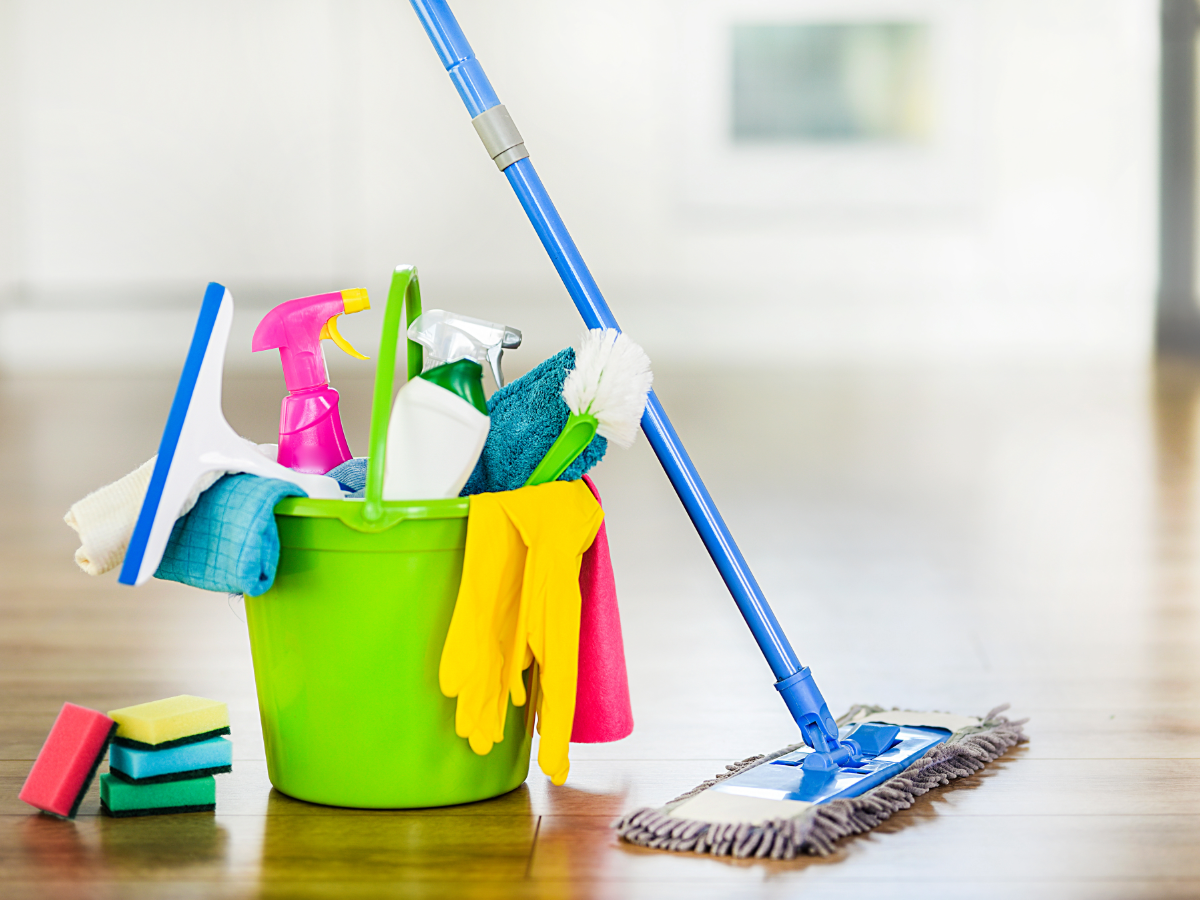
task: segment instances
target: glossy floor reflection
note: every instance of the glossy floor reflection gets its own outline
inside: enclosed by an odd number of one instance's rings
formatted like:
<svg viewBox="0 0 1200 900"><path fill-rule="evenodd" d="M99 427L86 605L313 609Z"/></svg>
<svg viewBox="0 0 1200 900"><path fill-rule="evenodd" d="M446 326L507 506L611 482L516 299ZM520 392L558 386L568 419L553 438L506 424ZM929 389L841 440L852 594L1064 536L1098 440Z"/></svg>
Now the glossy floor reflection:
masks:
<svg viewBox="0 0 1200 900"><path fill-rule="evenodd" d="M774 865L671 855L618 845L609 826L624 810L665 801L738 759L789 744L795 736L755 647L644 440L627 453L614 449L595 475L604 496L620 593L637 728L629 739L612 745L573 746L571 779L556 789L538 772L505 798L456 808L405 812L330 809L293 800L272 789L266 772L243 609L225 597L157 581L135 591L79 573L70 559L76 543L60 518L70 502L137 465L154 451L174 378L0 379L0 539L0 895L6 897L877 897L1185 897L1200 894L1200 491L1200 366L1168 361L1149 371L1022 369L741 371L661 370L658 390L804 662L811 665L835 711L860 701L977 713L1006 700L1030 723L1031 742L980 774L924 799L870 835L847 841L833 858ZM32 815L15 795L62 701L106 709L179 693L217 697L231 704L235 773L218 778L218 813L117 821L100 818L95 787L74 824ZM275 379L231 378L226 387L227 417L248 438L270 441L283 385ZM369 382L339 383L351 446L365 448Z"/></svg>

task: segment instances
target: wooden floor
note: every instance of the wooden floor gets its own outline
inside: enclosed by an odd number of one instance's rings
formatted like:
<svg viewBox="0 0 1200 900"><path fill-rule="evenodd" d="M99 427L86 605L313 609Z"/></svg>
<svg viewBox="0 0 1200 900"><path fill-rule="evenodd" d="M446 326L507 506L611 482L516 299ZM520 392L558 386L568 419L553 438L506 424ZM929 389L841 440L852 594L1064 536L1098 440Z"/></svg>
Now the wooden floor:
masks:
<svg viewBox="0 0 1200 900"><path fill-rule="evenodd" d="M174 378L0 379L0 886L2 897L488 897L1125 898L1200 897L1200 370L1175 363L1152 371L1028 370L744 372L659 371L660 392L793 641L837 712L858 701L977 714L1008 700L1033 740L971 779L923 799L874 833L846 841L834 858L771 864L663 854L619 845L609 826L625 809L663 802L737 760L796 740L767 670L643 439L632 451L613 450L595 475L605 498L621 597L637 728L617 745L573 746L570 781L556 789L538 772L510 796L464 807L416 812L367 812L312 806L273 791L267 778L243 611L226 598L158 581L136 591L80 574L71 560L75 542L60 518L71 501L145 460L155 449ZM35 815L15 797L55 713L66 699L102 710L184 692L228 700L233 720L235 771L218 779L218 812L132 820L100 819L94 786L75 824ZM246 436L269 441L282 383L247 378L226 384L228 418ZM363 453L368 384L341 383L352 445Z"/></svg>

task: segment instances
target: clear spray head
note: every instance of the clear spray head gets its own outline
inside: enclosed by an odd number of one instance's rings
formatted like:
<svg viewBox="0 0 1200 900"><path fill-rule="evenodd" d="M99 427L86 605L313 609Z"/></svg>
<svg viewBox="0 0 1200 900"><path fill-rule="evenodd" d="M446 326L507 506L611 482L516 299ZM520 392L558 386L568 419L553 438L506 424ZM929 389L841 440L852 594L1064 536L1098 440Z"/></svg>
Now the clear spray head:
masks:
<svg viewBox="0 0 1200 900"><path fill-rule="evenodd" d="M497 386L504 387L501 363L504 350L518 348L522 341L522 332L514 328L442 310L434 309L425 312L414 320L407 330L408 338L425 346L423 371L465 358L490 367Z"/></svg>

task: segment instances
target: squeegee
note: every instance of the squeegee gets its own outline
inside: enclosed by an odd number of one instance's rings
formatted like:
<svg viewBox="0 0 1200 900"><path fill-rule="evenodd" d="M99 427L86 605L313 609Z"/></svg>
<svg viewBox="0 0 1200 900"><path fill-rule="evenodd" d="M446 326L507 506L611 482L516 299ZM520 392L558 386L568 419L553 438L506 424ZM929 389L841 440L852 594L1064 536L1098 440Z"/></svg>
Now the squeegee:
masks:
<svg viewBox="0 0 1200 900"><path fill-rule="evenodd" d="M163 432L152 475L124 558L119 583L139 586L152 577L158 567L175 523L202 478L210 473L241 472L288 481L304 489L310 497L339 499L343 496L336 481L322 475L303 474L283 467L261 455L250 442L238 435L227 422L221 409L223 368L234 309L232 295L223 285L213 282L207 286L185 362Z"/></svg>

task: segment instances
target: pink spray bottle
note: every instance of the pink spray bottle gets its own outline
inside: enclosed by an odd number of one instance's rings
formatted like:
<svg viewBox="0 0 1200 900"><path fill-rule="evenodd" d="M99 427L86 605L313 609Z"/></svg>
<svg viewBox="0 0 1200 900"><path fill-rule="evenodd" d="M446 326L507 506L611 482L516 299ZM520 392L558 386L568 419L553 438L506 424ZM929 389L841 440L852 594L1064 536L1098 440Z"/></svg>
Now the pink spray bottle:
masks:
<svg viewBox="0 0 1200 900"><path fill-rule="evenodd" d="M252 339L252 351L279 349L285 381L289 394L282 402L277 463L300 472L323 474L351 458L338 409L339 393L330 386L321 340L330 338L343 351L359 359L366 359L339 334L336 325L337 316L370 309L366 289L358 288L290 300L272 309L258 325Z"/></svg>

